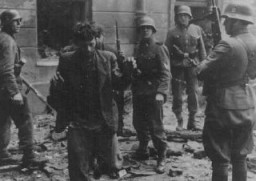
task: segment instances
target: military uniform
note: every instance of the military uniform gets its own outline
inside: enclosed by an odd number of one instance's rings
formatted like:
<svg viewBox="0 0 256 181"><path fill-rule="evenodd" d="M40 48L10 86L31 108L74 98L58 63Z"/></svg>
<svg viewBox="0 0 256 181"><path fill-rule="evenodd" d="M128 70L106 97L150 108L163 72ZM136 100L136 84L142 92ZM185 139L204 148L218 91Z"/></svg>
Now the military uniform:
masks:
<svg viewBox="0 0 256 181"><path fill-rule="evenodd" d="M240 181L245 181L247 177L246 174L246 156L253 150L253 126L255 122L255 107L253 91L248 82L249 78L255 79L256 75L255 67L256 43L256 39L252 34L248 33L248 28L245 29L241 29L235 34L229 38L222 40L218 44L209 55L206 60L203 61L198 68L199 78L204 81L212 80L214 82L212 91L207 93L207 106L205 112L205 123L203 133L203 142L206 153L212 161L213 171L212 181L228 181L228 166L231 161L233 169L233 180ZM232 9L232 14L235 14L233 7ZM248 8L247 10L242 12L248 12ZM239 15L235 17L239 19Z"/></svg>
<svg viewBox="0 0 256 181"><path fill-rule="evenodd" d="M206 54L204 43L202 37L202 31L200 27L196 25L191 24L186 28L182 28L178 25L173 29L168 32L166 40L166 45L170 53L171 70L173 78L172 79L173 110L179 122L181 118L182 108L182 97L184 86L186 87L188 96L188 105L189 115L188 130L191 126L189 125L194 123L194 117L198 109L198 102L197 91L198 83L197 78L195 72L195 65L205 58Z"/></svg>
<svg viewBox="0 0 256 181"><path fill-rule="evenodd" d="M24 153L24 158L33 156L32 152L33 140L33 128L31 114L28 105L27 99L23 94L24 105L18 105L12 102L12 97L22 91L22 81L20 77L21 67L20 51L13 37L8 34L2 31L0 34L0 82L0 144L0 156L5 154L7 151L7 147L10 141L10 131L11 121L12 119L19 130L19 141L20 147Z"/></svg>
<svg viewBox="0 0 256 181"><path fill-rule="evenodd" d="M136 130L138 139L140 143L140 146L146 148L148 144L149 140L149 134L150 134L154 145L157 150L159 154L163 154L166 148L165 135L163 125L163 114L162 105L157 105L155 98L157 93L163 94L166 100L169 89L168 90L170 80L169 63L168 51L164 45L157 44L153 38L151 38L140 42L135 51L135 56L137 65L137 69L134 74L132 83L133 103L133 124Z"/></svg>

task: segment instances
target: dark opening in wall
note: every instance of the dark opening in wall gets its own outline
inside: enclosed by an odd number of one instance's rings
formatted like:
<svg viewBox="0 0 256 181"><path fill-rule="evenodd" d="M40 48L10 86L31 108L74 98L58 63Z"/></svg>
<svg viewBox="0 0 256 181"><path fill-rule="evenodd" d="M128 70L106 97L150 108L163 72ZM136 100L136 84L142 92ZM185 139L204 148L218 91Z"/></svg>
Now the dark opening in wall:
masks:
<svg viewBox="0 0 256 181"><path fill-rule="evenodd" d="M55 55L61 48L67 45L70 41L72 37L72 29L74 24L80 21L84 21L89 18L90 18L91 0L39 0L37 4L38 14L38 40L39 54L44 58Z"/></svg>

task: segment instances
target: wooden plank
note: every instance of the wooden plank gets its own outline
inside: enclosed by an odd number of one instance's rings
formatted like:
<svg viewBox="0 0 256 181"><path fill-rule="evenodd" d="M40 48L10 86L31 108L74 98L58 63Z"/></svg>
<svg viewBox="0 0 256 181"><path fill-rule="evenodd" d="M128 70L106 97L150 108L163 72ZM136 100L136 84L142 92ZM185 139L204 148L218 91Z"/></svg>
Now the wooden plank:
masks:
<svg viewBox="0 0 256 181"><path fill-rule="evenodd" d="M109 12L93 12L93 20L98 23L105 27L113 27L115 26L115 22L116 20L118 21L118 25L120 28L123 27L135 27L134 14L132 13L127 13Z"/></svg>
<svg viewBox="0 0 256 181"><path fill-rule="evenodd" d="M37 47L37 30L34 28L21 28L21 30L16 36L17 41L19 46L24 47Z"/></svg>
<svg viewBox="0 0 256 181"><path fill-rule="evenodd" d="M131 12L135 11L136 7L136 0L93 0L92 10L95 12L103 11L112 12Z"/></svg>
<svg viewBox="0 0 256 181"><path fill-rule="evenodd" d="M3 8L8 8L23 9L36 9L36 0L1 0L0 3L0 7Z"/></svg>
<svg viewBox="0 0 256 181"><path fill-rule="evenodd" d="M35 29L37 25L36 21L37 23L37 15L36 10L24 10L18 9L18 11L20 14L22 18L23 27L35 27ZM7 9L0 9L0 14L4 11Z"/></svg>
<svg viewBox="0 0 256 181"><path fill-rule="evenodd" d="M166 13L168 12L168 8L169 0L146 0L145 3L146 7L146 11L150 13L152 12L156 13L154 12Z"/></svg>

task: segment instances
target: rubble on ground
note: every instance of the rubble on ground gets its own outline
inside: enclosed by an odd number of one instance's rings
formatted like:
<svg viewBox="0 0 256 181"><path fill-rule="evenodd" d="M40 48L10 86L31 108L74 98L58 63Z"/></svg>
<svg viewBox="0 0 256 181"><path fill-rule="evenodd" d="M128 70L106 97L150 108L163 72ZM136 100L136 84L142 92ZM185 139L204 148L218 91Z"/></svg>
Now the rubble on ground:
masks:
<svg viewBox="0 0 256 181"><path fill-rule="evenodd" d="M122 135L118 136L119 144L124 160L123 168L117 172L118 180L141 181L161 180L162 181L168 180L182 181L186 180L193 181L203 181L210 180L211 174L211 163L205 155L202 144L202 131L194 132L185 130L180 132L175 131L176 121L171 109L171 105L169 101L168 103L164 105L164 123L167 134L168 148L166 155L167 157L166 170L164 174L157 174L155 170L157 155L152 143L151 141L149 145L150 156L149 160L143 161L138 161L133 159L132 156L138 146L138 142L136 138L136 133L133 128L131 123L132 115L132 111L131 107L126 108L125 121L125 127ZM19 168L19 163L7 165L0 165L0 181L69 181L68 170L67 147L66 135L67 137L67 131L60 133L54 133L55 118L51 115L40 115L35 117L34 125L36 146L35 148L37 155L48 160L44 167L34 171L25 170L21 171ZM13 125L12 130L12 140L9 146L9 149L15 159L20 160L22 155L18 148L17 130ZM248 181L254 181L256 177L256 149L254 149L254 153L249 156L247 160L249 172L248 173ZM100 180L116 180L107 175L101 175ZM203 120L203 116L198 116L197 119ZM184 118L187 119L187 112L184 113Z"/></svg>

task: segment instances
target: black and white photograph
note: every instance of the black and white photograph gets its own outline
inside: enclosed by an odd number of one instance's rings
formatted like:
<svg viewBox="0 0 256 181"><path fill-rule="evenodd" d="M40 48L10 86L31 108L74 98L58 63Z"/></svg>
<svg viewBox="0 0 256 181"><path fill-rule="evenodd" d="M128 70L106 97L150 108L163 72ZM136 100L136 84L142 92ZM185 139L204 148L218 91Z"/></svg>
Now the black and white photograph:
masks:
<svg viewBox="0 0 256 181"><path fill-rule="evenodd" d="M256 181L256 7L256 0L0 0L0 181L226 181Z"/></svg>

